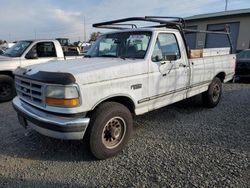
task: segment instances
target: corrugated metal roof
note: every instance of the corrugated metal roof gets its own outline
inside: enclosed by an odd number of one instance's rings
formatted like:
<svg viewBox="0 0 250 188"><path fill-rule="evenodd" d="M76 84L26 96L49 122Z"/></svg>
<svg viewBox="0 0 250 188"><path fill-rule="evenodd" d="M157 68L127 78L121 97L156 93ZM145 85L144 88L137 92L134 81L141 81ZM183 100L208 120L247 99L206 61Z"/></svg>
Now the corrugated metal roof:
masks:
<svg viewBox="0 0 250 188"><path fill-rule="evenodd" d="M196 15L184 18L186 19L184 20L190 21L192 20L205 19L217 17L223 17L235 15L250 14L250 8L248 9L233 10L220 12L212 13L204 14Z"/></svg>

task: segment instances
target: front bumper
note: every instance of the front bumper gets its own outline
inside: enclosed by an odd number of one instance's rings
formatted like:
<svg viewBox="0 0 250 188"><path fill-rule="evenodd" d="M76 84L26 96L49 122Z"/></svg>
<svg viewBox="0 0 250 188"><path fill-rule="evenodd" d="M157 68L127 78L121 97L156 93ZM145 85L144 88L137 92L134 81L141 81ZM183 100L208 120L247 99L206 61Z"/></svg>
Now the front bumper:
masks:
<svg viewBox="0 0 250 188"><path fill-rule="evenodd" d="M90 120L90 118L72 117L66 117L62 115L56 115L48 113L47 113L36 108L24 102L17 97L15 97L12 102L13 106L17 113L19 117L20 117L24 120L26 125L30 127L40 133L47 136L61 139L74 140L79 140L83 139L84 134L86 130Z"/></svg>
<svg viewBox="0 0 250 188"><path fill-rule="evenodd" d="M250 78L250 74L242 75L238 74L236 75L235 76L235 77L242 78Z"/></svg>

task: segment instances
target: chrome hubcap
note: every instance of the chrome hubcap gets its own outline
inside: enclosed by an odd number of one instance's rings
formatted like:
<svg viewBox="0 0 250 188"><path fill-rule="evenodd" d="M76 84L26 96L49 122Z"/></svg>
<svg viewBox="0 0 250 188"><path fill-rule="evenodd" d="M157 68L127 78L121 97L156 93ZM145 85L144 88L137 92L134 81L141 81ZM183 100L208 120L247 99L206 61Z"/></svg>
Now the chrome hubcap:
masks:
<svg viewBox="0 0 250 188"><path fill-rule="evenodd" d="M212 96L214 102L216 102L218 99L220 95L220 91L221 91L220 87L217 83L215 86L214 84L213 91L213 95L212 93L213 98Z"/></svg>
<svg viewBox="0 0 250 188"><path fill-rule="evenodd" d="M0 97L6 97L11 94L11 85L6 83L2 83L0 86Z"/></svg>
<svg viewBox="0 0 250 188"><path fill-rule="evenodd" d="M126 131L126 124L124 119L120 117L114 117L108 121L104 127L102 134L102 142L106 148L112 149L113 148L117 147L122 141L125 135Z"/></svg>

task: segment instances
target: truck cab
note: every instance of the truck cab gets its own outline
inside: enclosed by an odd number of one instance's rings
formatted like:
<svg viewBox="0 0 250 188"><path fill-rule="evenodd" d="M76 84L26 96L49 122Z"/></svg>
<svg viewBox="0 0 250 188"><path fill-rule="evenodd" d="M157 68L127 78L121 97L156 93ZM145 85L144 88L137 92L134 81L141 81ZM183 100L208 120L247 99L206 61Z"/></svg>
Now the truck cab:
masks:
<svg viewBox="0 0 250 188"><path fill-rule="evenodd" d="M12 47L6 50L6 52L1 56L5 56L1 58L8 58L9 62L13 62L14 63L11 63L16 65L16 62L20 64L18 65L22 67L32 65L36 63L42 63L47 62L51 60L57 60L64 59L64 57L62 49L59 42L55 40L24 40L18 42ZM1 69L5 68L1 66ZM11 66L10 68L6 67L6 68L11 69ZM15 70L16 66L14 66Z"/></svg>
<svg viewBox="0 0 250 188"><path fill-rule="evenodd" d="M15 95L14 79L13 71L18 67L26 67L32 65L40 64L55 60L64 60L65 58L62 48L60 44L57 40L23 40L18 42L13 46L5 51L0 57L0 102L11 100ZM71 59L76 58L72 56ZM78 58L82 58L80 55Z"/></svg>

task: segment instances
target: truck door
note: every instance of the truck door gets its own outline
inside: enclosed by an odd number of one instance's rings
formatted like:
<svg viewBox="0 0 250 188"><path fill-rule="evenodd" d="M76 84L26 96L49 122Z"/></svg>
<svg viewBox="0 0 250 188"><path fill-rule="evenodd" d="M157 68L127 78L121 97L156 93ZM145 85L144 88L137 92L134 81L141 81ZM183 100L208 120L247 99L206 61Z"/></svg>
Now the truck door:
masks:
<svg viewBox="0 0 250 188"><path fill-rule="evenodd" d="M185 48L182 38L180 34L170 33L159 33L155 42L149 67L149 111L186 98L187 89L189 81L189 68ZM178 41L181 41L181 44L179 45ZM172 58L172 61L167 60Z"/></svg>
<svg viewBox="0 0 250 188"><path fill-rule="evenodd" d="M34 45L24 56L21 60L21 65L22 67L36 64L45 63L52 60L57 60L57 56L55 46L53 42L41 42L34 44Z"/></svg>

